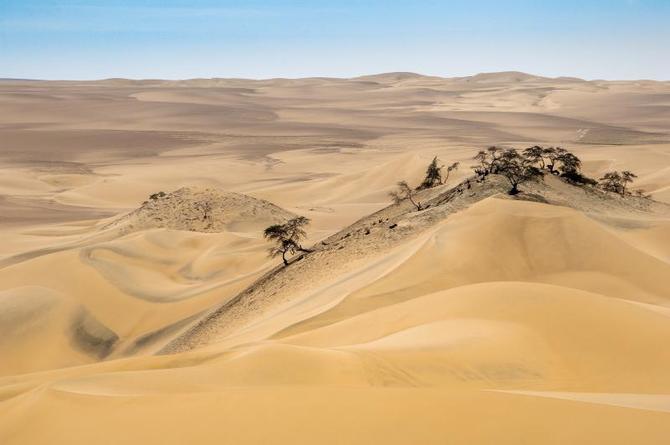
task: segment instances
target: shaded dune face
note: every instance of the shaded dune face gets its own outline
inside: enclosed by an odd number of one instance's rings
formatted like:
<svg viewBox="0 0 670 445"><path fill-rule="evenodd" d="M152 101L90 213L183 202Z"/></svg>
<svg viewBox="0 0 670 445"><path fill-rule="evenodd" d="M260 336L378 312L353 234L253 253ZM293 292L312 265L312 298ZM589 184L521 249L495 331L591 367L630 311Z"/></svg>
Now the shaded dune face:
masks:
<svg viewBox="0 0 670 445"><path fill-rule="evenodd" d="M0 345L4 358L2 368L3 372L25 369L32 370L44 367L51 368L56 363L96 361L108 356L118 339L116 334L93 317L84 306L74 304L63 295L44 288L28 286L3 292L2 309L2 341Z"/></svg>
<svg viewBox="0 0 670 445"><path fill-rule="evenodd" d="M503 443L666 443L670 433L670 355L665 344L670 336L670 87L667 82L613 82L541 77L512 72L448 79L396 72L350 79L197 79L184 81L0 82L0 165L0 409L0 443L96 443L102 437L114 443ZM639 175L633 186L646 189L656 201L600 193L547 174L543 182L522 183L520 195L509 197L506 179L492 175L484 182L466 183L475 151L490 144L524 147L536 144L565 146L582 158L584 174L598 179L606 171L630 169ZM277 259L269 259L262 229L298 215L311 218L306 245L314 250L283 268ZM443 164L462 163L444 184L416 195L425 210L417 211L409 202L389 206L388 193L400 179L416 186L436 154Z"/></svg>
<svg viewBox="0 0 670 445"><path fill-rule="evenodd" d="M101 359L109 355L114 345L118 340L118 336L99 322L84 310L81 310L72 321L71 328L72 342L76 348Z"/></svg>

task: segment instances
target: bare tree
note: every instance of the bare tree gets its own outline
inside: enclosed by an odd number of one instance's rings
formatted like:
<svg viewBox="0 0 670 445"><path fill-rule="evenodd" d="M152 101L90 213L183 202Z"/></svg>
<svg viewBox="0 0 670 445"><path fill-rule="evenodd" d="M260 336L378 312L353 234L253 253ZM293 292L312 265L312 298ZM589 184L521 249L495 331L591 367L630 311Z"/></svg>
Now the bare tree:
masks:
<svg viewBox="0 0 670 445"><path fill-rule="evenodd" d="M627 183L632 183L635 178L637 178L637 175L629 171L625 170L621 172L622 194L623 196L627 193L626 187Z"/></svg>
<svg viewBox="0 0 670 445"><path fill-rule="evenodd" d="M417 211L421 211L423 209L420 202L414 200L416 192L410 187L406 181L401 181L397 183L397 190L389 193L393 200L395 204L401 204L404 200L408 200L416 207Z"/></svg>
<svg viewBox="0 0 670 445"><path fill-rule="evenodd" d="M306 232L304 228L309 224L310 220L304 216L300 216L289 220L283 224L275 224L266 228L263 234L266 239L276 244L268 251L271 257L281 256L285 266L289 264L286 255L289 254L294 255L297 251L307 252L311 251L302 247L301 242L306 236Z"/></svg>
<svg viewBox="0 0 670 445"><path fill-rule="evenodd" d="M449 177L451 172L454 171L458 170L460 164L459 162L455 162L448 166L447 169L447 174L443 181L441 182L442 184L446 183Z"/></svg>

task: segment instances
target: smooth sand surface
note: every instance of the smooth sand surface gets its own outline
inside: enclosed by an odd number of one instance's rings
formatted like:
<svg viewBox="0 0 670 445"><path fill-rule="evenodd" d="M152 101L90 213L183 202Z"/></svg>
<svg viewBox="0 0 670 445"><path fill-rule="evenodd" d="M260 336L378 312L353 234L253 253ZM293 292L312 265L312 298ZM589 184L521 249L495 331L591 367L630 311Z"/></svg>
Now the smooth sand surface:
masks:
<svg viewBox="0 0 670 445"><path fill-rule="evenodd" d="M0 347L0 444L175 443L546 444L666 444L670 437L670 201L670 83L646 81L585 81L569 78L548 79L514 72L445 79L402 72L349 79L219 79L71 82L0 81ZM639 177L633 186L646 189L658 203L652 205L584 192L553 178L525 189L527 199L510 199L501 188L481 186L443 209L416 213L390 204L387 194L401 178L417 184L434 155L445 163L462 162L444 187L424 195L427 202L468 176L475 151L490 145L564 145L582 158L584 173L596 177L609 170L633 170ZM307 246L327 239L313 255L279 271L277 259L268 259L261 229L296 214L310 217ZM151 201L150 193L168 192L167 201Z"/></svg>

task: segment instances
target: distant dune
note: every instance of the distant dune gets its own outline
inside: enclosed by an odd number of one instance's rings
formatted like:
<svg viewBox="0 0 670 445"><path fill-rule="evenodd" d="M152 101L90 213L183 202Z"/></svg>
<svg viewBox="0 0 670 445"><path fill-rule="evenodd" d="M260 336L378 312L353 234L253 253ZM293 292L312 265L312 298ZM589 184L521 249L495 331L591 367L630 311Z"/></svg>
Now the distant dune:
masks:
<svg viewBox="0 0 670 445"><path fill-rule="evenodd" d="M670 327L670 82L588 80L567 77L547 78L518 72L484 73L468 77L444 78L401 72L351 78L50 81L1 80L0 283L0 444L71 443L340 443L437 444L450 443L665 444L670 436L670 356L666 345ZM473 154L492 144L524 148L535 144L567 147L583 160L582 172L597 179L610 170L630 170L638 174L632 188L643 188L653 199L605 193L547 174L543 181L522 183L520 195L510 196L507 180L496 174L481 182L472 177ZM306 248L285 267L269 256L263 229L298 215L310 218ZM461 163L444 185L417 192L422 211L407 202L392 205L388 194L401 179L417 186L435 155L443 164Z"/></svg>

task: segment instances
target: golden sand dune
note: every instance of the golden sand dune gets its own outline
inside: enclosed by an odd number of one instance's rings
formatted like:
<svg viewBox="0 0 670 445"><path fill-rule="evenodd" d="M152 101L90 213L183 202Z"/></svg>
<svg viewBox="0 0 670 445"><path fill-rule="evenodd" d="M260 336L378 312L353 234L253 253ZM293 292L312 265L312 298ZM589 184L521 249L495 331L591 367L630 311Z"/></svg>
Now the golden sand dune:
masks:
<svg viewBox="0 0 670 445"><path fill-rule="evenodd" d="M670 355L665 344L670 334L670 102L670 84L662 82L615 82L543 77L511 72L448 79L394 72L350 79L197 79L182 81L21 82L0 80L0 162L3 167L0 190L0 443L316 443L666 443L670 433ZM553 175L521 185L522 194L510 197L505 179L495 175L483 182L468 180L474 152L490 143L523 147L536 144L567 146L582 158L584 173L599 178L605 171L630 169L654 199L621 196L573 185ZM267 256L261 229L299 214L312 219L307 244L314 246L285 267ZM421 212L407 202L390 205L387 194L399 179L418 184L429 161L437 154L444 163L462 162L446 184L420 192Z"/></svg>
<svg viewBox="0 0 670 445"><path fill-rule="evenodd" d="M233 295L266 269L265 247L258 232L268 225L286 220L294 215L263 200L235 193L223 193L213 189L182 188L172 193L161 193L151 198L134 211L106 221L84 232L77 232L76 240L47 248L8 257L0 274L6 295L3 299L3 327L8 333L0 343L8 359L2 362L0 373L7 374L86 363L100 359L139 353L161 345L161 339L186 327L192 317L221 299L224 294ZM161 305L160 315L155 311Z"/></svg>

